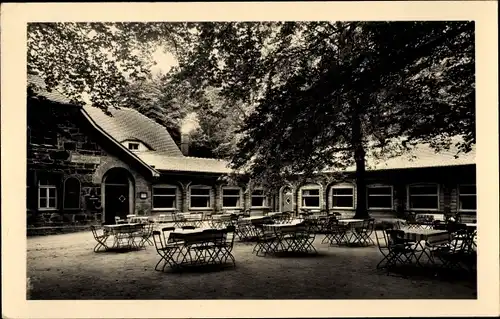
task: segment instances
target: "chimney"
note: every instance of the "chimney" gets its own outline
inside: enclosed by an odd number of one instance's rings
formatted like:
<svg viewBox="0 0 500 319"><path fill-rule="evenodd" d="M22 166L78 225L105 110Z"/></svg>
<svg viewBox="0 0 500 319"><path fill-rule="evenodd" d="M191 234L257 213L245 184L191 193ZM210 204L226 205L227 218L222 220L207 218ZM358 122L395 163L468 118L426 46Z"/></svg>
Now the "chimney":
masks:
<svg viewBox="0 0 500 319"><path fill-rule="evenodd" d="M181 144L180 146L181 152L184 156L188 156L189 154L189 147L190 139L189 134L185 133L181 133Z"/></svg>

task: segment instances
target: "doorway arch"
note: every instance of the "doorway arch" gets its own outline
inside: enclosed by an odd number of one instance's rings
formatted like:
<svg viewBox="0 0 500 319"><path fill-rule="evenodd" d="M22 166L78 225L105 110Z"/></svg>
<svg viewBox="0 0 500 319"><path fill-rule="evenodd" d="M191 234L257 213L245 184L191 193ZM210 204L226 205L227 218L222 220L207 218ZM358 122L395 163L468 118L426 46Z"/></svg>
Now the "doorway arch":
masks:
<svg viewBox="0 0 500 319"><path fill-rule="evenodd" d="M115 224L115 217L126 218L126 215L134 213L135 186L135 182L133 177L128 170L121 168L112 168L104 174L102 182L102 191L104 220L106 224Z"/></svg>

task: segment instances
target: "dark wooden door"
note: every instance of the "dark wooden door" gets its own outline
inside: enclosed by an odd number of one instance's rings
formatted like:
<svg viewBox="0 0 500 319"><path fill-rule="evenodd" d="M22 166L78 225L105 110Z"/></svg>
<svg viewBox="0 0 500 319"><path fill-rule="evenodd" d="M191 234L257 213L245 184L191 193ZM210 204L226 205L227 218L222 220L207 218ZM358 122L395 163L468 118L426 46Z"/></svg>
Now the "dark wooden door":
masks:
<svg viewBox="0 0 500 319"><path fill-rule="evenodd" d="M127 214L129 214L129 185L105 185L105 220L106 224L115 224L115 216L122 217L120 218L125 219Z"/></svg>

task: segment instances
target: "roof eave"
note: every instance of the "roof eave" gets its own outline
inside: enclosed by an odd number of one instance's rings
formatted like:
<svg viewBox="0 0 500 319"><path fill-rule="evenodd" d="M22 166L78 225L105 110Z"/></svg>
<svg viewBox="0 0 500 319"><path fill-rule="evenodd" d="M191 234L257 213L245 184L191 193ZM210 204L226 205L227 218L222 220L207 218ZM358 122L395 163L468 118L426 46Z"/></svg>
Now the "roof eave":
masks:
<svg viewBox="0 0 500 319"><path fill-rule="evenodd" d="M93 127L105 136L116 145L131 156L143 166L149 170L152 174L153 177L159 177L160 173L155 169L150 166L142 160L136 155L127 148L120 143L104 130L96 123L86 111L83 107L80 110L80 111Z"/></svg>

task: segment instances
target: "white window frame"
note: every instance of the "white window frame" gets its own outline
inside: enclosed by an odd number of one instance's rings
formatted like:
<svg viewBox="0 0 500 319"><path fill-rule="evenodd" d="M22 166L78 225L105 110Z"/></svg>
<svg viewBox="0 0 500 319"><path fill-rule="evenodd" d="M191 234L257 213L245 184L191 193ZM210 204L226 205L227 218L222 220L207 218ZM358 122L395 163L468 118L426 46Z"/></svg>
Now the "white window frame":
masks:
<svg viewBox="0 0 500 319"><path fill-rule="evenodd" d="M440 211L440 185L436 183L415 183L411 184L407 184L407 210L414 211ZM437 190L436 196L437 198L437 208L411 208L411 201L410 203L411 196L417 196L415 197L424 196L434 196L434 194L427 194L411 195L410 192L410 188L413 187L420 187L418 186L424 187L435 186Z"/></svg>
<svg viewBox="0 0 500 319"><path fill-rule="evenodd" d="M253 208L267 208L269 207L268 202L268 197L263 188L254 188L251 190L250 199L250 207ZM254 206L252 205L253 199L253 197L263 198L263 201L264 205L262 206ZM263 194L261 195L254 195L253 192L257 190L259 190L263 192Z"/></svg>
<svg viewBox="0 0 500 319"><path fill-rule="evenodd" d="M231 186L223 186L221 189L221 205L223 209L235 209L242 208L242 189L241 187ZM234 197L238 197L238 206L224 206L224 196L234 198ZM235 195L224 195L224 190L237 190L239 191L238 196Z"/></svg>
<svg viewBox="0 0 500 319"><path fill-rule="evenodd" d="M322 187L318 184L308 184L308 185L301 186L299 190L300 194L300 208L307 209L321 209L322 205ZM319 206L305 206L303 201L304 197L303 190L318 190L318 195L306 195L305 197L318 197L319 200L318 203Z"/></svg>
<svg viewBox="0 0 500 319"><path fill-rule="evenodd" d="M176 185L164 184L153 184L152 187L151 199L152 209L154 211L173 211L177 210L178 194L178 188ZM160 197L174 197L174 207L163 208L155 207L154 206L154 198L155 196ZM175 189L175 194L173 195L166 195L160 194L162 195L155 195L154 193L154 189L157 188L166 188Z"/></svg>
<svg viewBox="0 0 500 319"><path fill-rule="evenodd" d="M393 210L394 208L394 192L393 187L392 185L378 184L370 184L372 185L367 185L366 201L367 209L370 210ZM370 196L375 197L386 197L390 195L386 195L378 194L370 195L368 191L371 188L390 188L391 206L389 207L368 207L369 202L369 198Z"/></svg>
<svg viewBox="0 0 500 319"><path fill-rule="evenodd" d="M38 183L38 195L37 193L38 201L38 210L43 211L50 211L57 210L57 189L56 185L50 185L52 184L46 185L41 185L39 180ZM50 197L49 194L49 190L54 188L55 192L55 197ZM52 199L50 198L54 198L55 206L53 207L49 206L49 199ZM40 204L42 198L46 198L46 206L44 207L43 208ZM42 190L42 188L45 192L45 197L41 197L40 194L40 190Z"/></svg>
<svg viewBox="0 0 500 319"><path fill-rule="evenodd" d="M476 212L477 210L477 185L475 184L458 184L457 187L457 211L460 212ZM474 196L476 199L476 209L461 209L461 205L460 198L462 196ZM474 194L461 194L460 191L460 187L463 186L476 186L476 193Z"/></svg>
<svg viewBox="0 0 500 319"><path fill-rule="evenodd" d="M212 187L205 185L191 185L193 186L189 186L189 195L188 199L189 203L189 209L192 210L209 210L213 209L213 204L212 197L213 191ZM209 207L195 207L191 206L191 202L192 192L191 192L193 188L196 189L208 189L209 191L208 199ZM201 196L206 197L206 195L194 195L197 196Z"/></svg>
<svg viewBox="0 0 500 319"><path fill-rule="evenodd" d="M140 143L138 142L128 142L128 149L132 151L138 151L140 147ZM132 145L136 146L136 148L131 148Z"/></svg>
<svg viewBox="0 0 500 319"><path fill-rule="evenodd" d="M78 183L78 193L82 192L81 191L81 184L80 180L77 177L71 176L67 178L66 178L63 185L63 208L66 210L78 210L81 208L81 204L79 199L78 203L78 207L67 207L66 204L66 185L67 181L71 179L75 179ZM57 196L57 189L56 191L56 198ZM80 198L80 194L79 197Z"/></svg>
<svg viewBox="0 0 500 319"><path fill-rule="evenodd" d="M331 186L330 189L329 194L329 198L331 201L331 208L334 209L354 209L355 207L355 185L353 184L347 184L343 183L345 184L336 184ZM344 188L348 188L352 189L352 194L350 195L336 195L334 196L345 197L352 197L352 206L350 207L344 207L334 206L333 203L334 203L333 196L333 190L336 189L341 189Z"/></svg>

